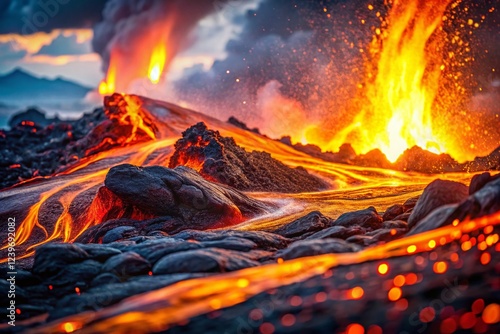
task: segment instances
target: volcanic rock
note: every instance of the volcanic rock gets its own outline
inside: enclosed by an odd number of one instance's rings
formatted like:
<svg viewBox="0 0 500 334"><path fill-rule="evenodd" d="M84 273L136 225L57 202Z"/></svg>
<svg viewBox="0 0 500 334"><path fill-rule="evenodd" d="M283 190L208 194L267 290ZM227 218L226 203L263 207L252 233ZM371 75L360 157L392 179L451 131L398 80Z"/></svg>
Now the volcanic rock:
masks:
<svg viewBox="0 0 500 334"><path fill-rule="evenodd" d="M57 273L64 269L68 264L77 263L89 258L89 254L80 247L74 244L49 243L41 246L36 249L35 254L34 263L32 268L32 272L37 275L44 276L49 276Z"/></svg>
<svg viewBox="0 0 500 334"><path fill-rule="evenodd" d="M387 209L384 213L382 217L383 221L389 221L404 213L404 207L403 205L395 204Z"/></svg>
<svg viewBox="0 0 500 334"><path fill-rule="evenodd" d="M22 112L17 113L10 118L8 124L11 129L17 126L22 126L28 123L28 122L33 123L42 128L47 126L53 123L57 123L61 120L56 116L55 118L47 118L45 113L34 107L31 107L26 110Z"/></svg>
<svg viewBox="0 0 500 334"><path fill-rule="evenodd" d="M102 242L105 244L132 237L137 235L137 231L134 227L130 226L119 226L107 232L102 239Z"/></svg>
<svg viewBox="0 0 500 334"><path fill-rule="evenodd" d="M374 207L370 207L363 210L345 213L339 216L337 220L332 224L335 226L345 226L343 227L359 226L371 230L379 229L382 225L382 217L379 215Z"/></svg>
<svg viewBox="0 0 500 334"><path fill-rule="evenodd" d="M406 171L413 171L425 173L436 173L462 171L462 168L458 162L453 159L449 154L435 154L416 146L412 147L412 148L405 150L395 163L396 169Z"/></svg>
<svg viewBox="0 0 500 334"><path fill-rule="evenodd" d="M271 251L287 247L291 240L276 234L262 231L250 231L228 230L206 231L186 230L175 235L172 237L187 240L193 240L202 242L211 241L223 240L230 237L235 237L249 240L255 243L259 249Z"/></svg>
<svg viewBox="0 0 500 334"><path fill-rule="evenodd" d="M273 232L284 237L291 238L301 236L306 233L311 232L315 232L323 229L331 224L331 219L323 215L318 211L313 211L306 215L283 226L282 226Z"/></svg>
<svg viewBox="0 0 500 334"><path fill-rule="evenodd" d="M415 225L407 235L412 235L439 228L447 224L449 215L455 211L459 204L449 204L438 207L429 214L419 221Z"/></svg>
<svg viewBox="0 0 500 334"><path fill-rule="evenodd" d="M326 183L316 177L311 175L303 168L291 168L272 158L269 153L253 151L249 153L235 143L234 138L222 137L218 131L209 130L204 123L198 123L183 132L183 136L175 145L175 151L170 160L169 167L186 166L195 168L205 179L228 185L242 191L266 191L295 193L299 192L316 191L327 188Z"/></svg>
<svg viewBox="0 0 500 334"><path fill-rule="evenodd" d="M111 257L120 254L121 252L120 250L102 245L98 244L74 244L76 245L82 249L88 254L89 258L90 259L95 260L100 262L104 262Z"/></svg>
<svg viewBox="0 0 500 334"><path fill-rule="evenodd" d="M227 121L227 123L231 124L241 129L255 133L260 135L260 132L258 128L254 128L252 129L248 128L246 124L235 117L233 116L231 116Z"/></svg>
<svg viewBox="0 0 500 334"><path fill-rule="evenodd" d="M221 272L232 271L259 265L259 263L242 255L243 253L215 248L205 248L207 249L193 250L167 255L158 261L153 268L153 274L196 273Z"/></svg>
<svg viewBox="0 0 500 334"><path fill-rule="evenodd" d="M453 204L458 203L464 200L468 197L468 187L461 183L450 181L437 179L429 184L424 190L417 202L408 220L408 225L410 229L418 222L438 207L448 204Z"/></svg>
<svg viewBox="0 0 500 334"><path fill-rule="evenodd" d="M278 252L276 256L288 260L303 257L332 253L345 253L357 251L361 249L357 246L340 239L313 239L309 240L304 240L295 242L285 250Z"/></svg>
<svg viewBox="0 0 500 334"><path fill-rule="evenodd" d="M322 239L331 238L346 239L354 235L363 234L365 230L357 226L346 227L342 226L334 226L327 228L312 234L305 239Z"/></svg>
<svg viewBox="0 0 500 334"><path fill-rule="evenodd" d="M469 187L469 194L471 195L475 193L481 189L488 183L497 179L500 178L500 174L496 174L495 176L491 176L490 172L485 172L485 173L474 175L472 179L471 180Z"/></svg>
<svg viewBox="0 0 500 334"><path fill-rule="evenodd" d="M140 255L153 264L157 262L161 258L167 255L179 252L197 249L204 247L199 243L197 242L190 242L178 239L168 237L166 238L162 238L155 240L148 241L132 246L128 248L130 251L135 252Z"/></svg>
<svg viewBox="0 0 500 334"><path fill-rule="evenodd" d="M146 215L157 216L166 216L177 217L186 223L187 228L205 229L232 225L240 222L247 218L267 212L271 206L251 198L236 190L221 184L217 184L204 179L192 169L182 166L172 169L159 166L146 167L142 168L131 165L121 165L112 168L108 173L105 180L105 186L128 206L138 210Z"/></svg>
<svg viewBox="0 0 500 334"><path fill-rule="evenodd" d="M373 167L389 169L393 169L394 168L385 155L379 149L375 149L366 153L355 157L350 160L352 164L360 166Z"/></svg>
<svg viewBox="0 0 500 334"><path fill-rule="evenodd" d="M119 277L125 277L134 276L142 274L147 274L150 270L150 263L138 254L133 252L126 252L114 256L108 259L104 264L102 268L102 272L109 272Z"/></svg>

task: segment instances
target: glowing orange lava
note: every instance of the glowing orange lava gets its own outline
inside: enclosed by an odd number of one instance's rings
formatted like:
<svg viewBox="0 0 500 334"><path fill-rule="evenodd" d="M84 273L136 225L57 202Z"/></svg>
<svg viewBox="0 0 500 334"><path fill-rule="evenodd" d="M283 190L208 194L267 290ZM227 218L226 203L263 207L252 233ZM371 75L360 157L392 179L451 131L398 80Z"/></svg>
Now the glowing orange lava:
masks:
<svg viewBox="0 0 500 334"><path fill-rule="evenodd" d="M101 95L110 95L114 93L116 88L116 73L117 71L115 59L112 54L110 61L110 63L106 77L106 79L101 81L99 85L98 90Z"/></svg>

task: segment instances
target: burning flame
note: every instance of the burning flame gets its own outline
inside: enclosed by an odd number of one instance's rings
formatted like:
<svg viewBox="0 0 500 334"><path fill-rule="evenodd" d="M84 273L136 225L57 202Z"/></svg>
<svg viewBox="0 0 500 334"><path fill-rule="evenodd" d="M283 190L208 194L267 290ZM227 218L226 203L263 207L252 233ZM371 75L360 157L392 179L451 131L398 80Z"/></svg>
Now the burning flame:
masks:
<svg viewBox="0 0 500 334"><path fill-rule="evenodd" d="M161 78L165 65L167 55L166 52L166 47L164 43L159 43L154 49L151 58L148 73L148 77L150 81L154 84L158 84Z"/></svg>
<svg viewBox="0 0 500 334"><path fill-rule="evenodd" d="M101 81L99 85L98 90L101 95L110 95L114 93L116 88L115 84L116 80L116 73L117 69L116 66L115 59L113 56L110 61L110 63L106 77L106 79Z"/></svg>
<svg viewBox="0 0 500 334"><path fill-rule="evenodd" d="M451 0L429 1L416 0L408 1L394 0L387 19L388 27L384 30L376 29L376 35L371 45L373 54L378 55L378 61L375 67L375 78L367 84L366 91L369 107L358 114L351 126L350 134L355 133L361 139L353 144L356 150L364 153L378 147L392 163L407 149L416 145L435 153L441 153L445 151L444 143L440 141L433 128L431 111L437 90L442 69L442 50L439 46L443 39L441 26L443 14Z"/></svg>

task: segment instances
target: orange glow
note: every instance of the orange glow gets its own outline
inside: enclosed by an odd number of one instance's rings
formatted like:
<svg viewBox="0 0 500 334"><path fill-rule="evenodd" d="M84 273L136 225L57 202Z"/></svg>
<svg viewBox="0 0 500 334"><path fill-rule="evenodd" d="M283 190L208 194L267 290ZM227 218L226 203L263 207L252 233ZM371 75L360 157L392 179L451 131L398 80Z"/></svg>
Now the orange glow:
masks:
<svg viewBox="0 0 500 334"><path fill-rule="evenodd" d="M154 49L151 58L149 66L148 75L149 80L154 84L158 84L160 80L163 73L167 56L165 43L159 43Z"/></svg>
<svg viewBox="0 0 500 334"><path fill-rule="evenodd" d="M488 253L483 253L480 258L480 260L481 264L486 265L490 262L491 258L491 255Z"/></svg>
<svg viewBox="0 0 500 334"><path fill-rule="evenodd" d="M482 320L487 324L495 324L499 322L500 320L500 307L498 304L494 303L493 304L489 304L484 310L482 316Z"/></svg>
<svg viewBox="0 0 500 334"><path fill-rule="evenodd" d="M356 324L351 324L347 327L346 332L346 334L364 334L365 332L365 330L363 326L359 324L355 323Z"/></svg>
<svg viewBox="0 0 500 334"><path fill-rule="evenodd" d="M438 274L442 274L446 272L447 268L447 266L446 262L443 262L442 261L434 263L433 268L434 272Z"/></svg>
<svg viewBox="0 0 500 334"><path fill-rule="evenodd" d="M388 299L391 301L396 301L401 298L402 294L402 290L400 288L396 287L392 288L391 288L388 293Z"/></svg>
<svg viewBox="0 0 500 334"><path fill-rule="evenodd" d="M388 272L389 268L389 266L385 263L383 263L378 266L378 270L379 274L384 275Z"/></svg>
<svg viewBox="0 0 500 334"><path fill-rule="evenodd" d="M348 293L348 297L355 300L358 299L362 298L363 294L364 296L364 290L360 287L359 286L352 288Z"/></svg>
<svg viewBox="0 0 500 334"><path fill-rule="evenodd" d="M396 287L400 287L404 285L405 283L405 277L402 275L396 275L398 276L394 277L393 282Z"/></svg>

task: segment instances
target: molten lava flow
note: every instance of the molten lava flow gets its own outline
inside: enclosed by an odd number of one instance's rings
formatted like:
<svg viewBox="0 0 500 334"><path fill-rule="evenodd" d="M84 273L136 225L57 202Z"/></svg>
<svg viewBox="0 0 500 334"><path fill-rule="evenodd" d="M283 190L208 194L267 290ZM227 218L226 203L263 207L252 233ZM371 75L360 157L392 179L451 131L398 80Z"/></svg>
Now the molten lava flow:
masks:
<svg viewBox="0 0 500 334"><path fill-rule="evenodd" d="M375 77L368 82L365 93L367 101L363 102L364 108L357 116L346 132L341 140L351 140L357 152L365 153L370 150L378 148L385 153L389 160L393 162L407 149L416 145L435 153L442 153L445 149L445 143L440 142L433 126L431 112L438 86L441 73L443 32L441 26L443 15L451 0L436 0L432 1L414 0L408 1L394 0L386 21L388 25L384 30L376 29L376 36L372 44L372 52L377 59L376 64L372 64L373 70L369 70L368 77Z"/></svg>
<svg viewBox="0 0 500 334"><path fill-rule="evenodd" d="M158 84L161 78L165 65L167 55L166 52L166 47L164 43L159 43L154 49L151 58L148 73L148 77L150 81L154 84Z"/></svg>

